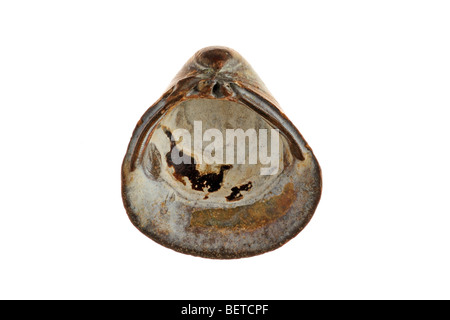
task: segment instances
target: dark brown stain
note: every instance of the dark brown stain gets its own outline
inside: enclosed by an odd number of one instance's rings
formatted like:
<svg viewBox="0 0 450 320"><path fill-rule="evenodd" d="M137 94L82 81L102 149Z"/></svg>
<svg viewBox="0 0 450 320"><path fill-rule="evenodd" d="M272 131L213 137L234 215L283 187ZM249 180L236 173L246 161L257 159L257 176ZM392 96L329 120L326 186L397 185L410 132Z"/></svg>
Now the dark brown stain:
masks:
<svg viewBox="0 0 450 320"><path fill-rule="evenodd" d="M200 191L204 191L205 189L209 192L215 192L221 188L224 176L224 172L232 168L232 165L221 165L219 173L212 173L202 174L197 170L195 160L193 157L186 155L176 147L176 142L174 141L172 133L166 129L165 133L169 139L171 144L170 151L166 155L167 164L174 169L174 177L185 185L184 177L187 177L191 183L193 190ZM173 163L172 152L175 150L183 160L180 164Z"/></svg>
<svg viewBox="0 0 450 320"><path fill-rule="evenodd" d="M231 192L232 191L230 195L226 197L227 201L237 201L243 198L243 196L241 193L241 191L247 191L251 189L252 187L252 183L251 181L246 184L239 186L238 186L231 188Z"/></svg>

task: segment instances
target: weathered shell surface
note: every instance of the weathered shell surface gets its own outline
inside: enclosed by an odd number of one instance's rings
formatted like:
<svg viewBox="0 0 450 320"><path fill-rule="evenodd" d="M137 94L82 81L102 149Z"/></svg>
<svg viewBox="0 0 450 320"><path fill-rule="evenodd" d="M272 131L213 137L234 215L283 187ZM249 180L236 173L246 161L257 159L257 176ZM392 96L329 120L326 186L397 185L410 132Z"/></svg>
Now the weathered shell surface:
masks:
<svg viewBox="0 0 450 320"><path fill-rule="evenodd" d="M246 61L235 51L222 47L209 47L199 51L189 60L170 85L169 89L142 117L134 130L122 168L122 194L125 207L131 221L143 233L160 244L180 252L210 258L228 259L252 256L278 248L299 233L310 220L319 202L321 191L321 174L319 165L310 148L295 127L281 111L276 102ZM207 143L189 153L192 142L173 138L173 132L181 127L194 135L195 123L202 123L201 133L208 129L217 129L223 132L227 129L260 130L278 129L279 133L279 160L276 174L262 175L260 170L264 164L250 164L250 159L258 150L246 150L244 163L231 164L199 163L198 156L204 156ZM173 149L183 150L182 155L191 162L176 164L171 157ZM226 140L222 144L226 149Z"/></svg>

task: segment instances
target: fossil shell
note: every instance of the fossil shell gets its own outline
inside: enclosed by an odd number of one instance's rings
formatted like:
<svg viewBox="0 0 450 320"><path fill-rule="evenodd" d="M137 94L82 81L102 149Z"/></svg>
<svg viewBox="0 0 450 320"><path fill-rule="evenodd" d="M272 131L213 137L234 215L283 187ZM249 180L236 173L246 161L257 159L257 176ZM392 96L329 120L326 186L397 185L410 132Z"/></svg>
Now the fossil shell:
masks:
<svg viewBox="0 0 450 320"><path fill-rule="evenodd" d="M311 149L298 131L286 116L247 62L234 50L223 47L208 47L197 52L185 65L177 75L161 98L145 112L134 130L122 167L122 195L124 204L130 220L141 232L162 245L183 253L209 258L226 259L253 256L278 248L298 234L310 220L318 204L321 193L321 173L319 165Z"/></svg>

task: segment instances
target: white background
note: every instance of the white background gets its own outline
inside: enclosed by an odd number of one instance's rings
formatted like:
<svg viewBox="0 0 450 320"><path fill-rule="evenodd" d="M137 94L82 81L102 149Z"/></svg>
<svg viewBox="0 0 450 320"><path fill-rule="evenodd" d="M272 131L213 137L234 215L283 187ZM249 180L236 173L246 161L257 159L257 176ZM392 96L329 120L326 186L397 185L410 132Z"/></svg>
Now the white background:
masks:
<svg viewBox="0 0 450 320"><path fill-rule="evenodd" d="M0 8L0 128L1 148L0 267L0 299L450 299L450 207L449 203L450 157L450 3L445 1L238 1L2 1ZM278 250L255 257L229 261L211 260L180 254L159 245L142 235L130 222L122 205L120 182L121 163L135 125L146 109L158 99L183 64L198 50L211 44L234 48L248 60L315 152L323 171L323 192L321 201L311 222L298 236Z"/></svg>

